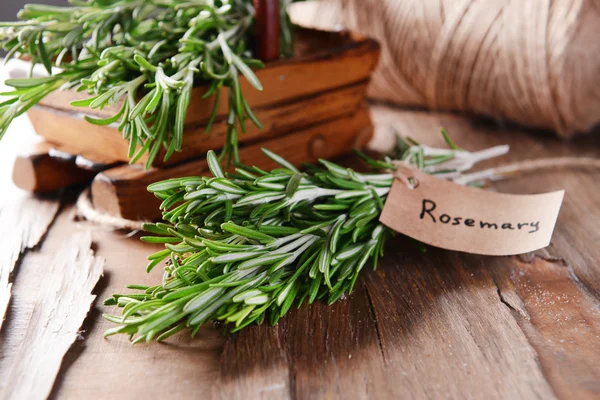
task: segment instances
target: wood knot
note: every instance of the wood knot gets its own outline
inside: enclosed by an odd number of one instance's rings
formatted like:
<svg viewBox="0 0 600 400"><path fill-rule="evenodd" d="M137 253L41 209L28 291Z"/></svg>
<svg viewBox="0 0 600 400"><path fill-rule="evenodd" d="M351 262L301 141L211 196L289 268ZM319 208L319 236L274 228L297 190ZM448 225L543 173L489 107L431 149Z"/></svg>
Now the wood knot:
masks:
<svg viewBox="0 0 600 400"><path fill-rule="evenodd" d="M323 158L327 156L327 141L325 137L319 134L319 135L314 136L311 140L309 144L309 153L312 158L316 159Z"/></svg>

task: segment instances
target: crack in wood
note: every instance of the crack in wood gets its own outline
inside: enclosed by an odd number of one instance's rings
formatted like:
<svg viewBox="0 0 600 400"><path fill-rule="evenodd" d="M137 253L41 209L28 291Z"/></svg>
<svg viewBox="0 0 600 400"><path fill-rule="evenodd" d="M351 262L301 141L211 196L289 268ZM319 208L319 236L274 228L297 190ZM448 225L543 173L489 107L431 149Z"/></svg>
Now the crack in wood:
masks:
<svg viewBox="0 0 600 400"><path fill-rule="evenodd" d="M557 398L596 398L600 390L593 382L597 382L600 377L600 369L591 355L598 352L598 339L600 332L600 316L594 303L594 297L579 280L564 257L546 257L536 254L529 261L524 261L519 257L512 257L513 263L492 266L492 280L496 286L500 301L510 309L517 323L535 354L539 368Z"/></svg>
<svg viewBox="0 0 600 400"><path fill-rule="evenodd" d="M363 283L369 307L374 323L379 348L382 358L383 362L386 363L386 359L384 351L383 346L380 329L372 298L367 283Z"/></svg>
<svg viewBox="0 0 600 400"><path fill-rule="evenodd" d="M517 255L516 257L523 263L530 264L534 262L537 257L551 263L560 264L564 267L569 267L569 264L564 257L560 256L551 255L547 249L548 248L544 248L533 252Z"/></svg>
<svg viewBox="0 0 600 400"><path fill-rule="evenodd" d="M518 314L520 317L528 320L530 318L521 300L518 296L515 299L515 295L508 295L503 294L499 284L498 284L494 275L491 275L491 279L496 288L496 291L498 295L500 302L506 306L514 314Z"/></svg>
<svg viewBox="0 0 600 400"><path fill-rule="evenodd" d="M583 280L579 277L577 272L573 266L565 257L552 255L544 248L544 255L537 255L534 257L553 264L558 264L566 269L571 280L580 290L586 296L600 307L600 296L596 294L595 290L589 284L587 280ZM532 262L536 260L534 259Z"/></svg>
<svg viewBox="0 0 600 400"><path fill-rule="evenodd" d="M497 293L499 297L500 302L508 307L511 311L515 312L519 312L518 310L507 301L505 300L499 287L497 287Z"/></svg>
<svg viewBox="0 0 600 400"><path fill-rule="evenodd" d="M584 294L592 301L596 303L600 306L600 297L596 295L596 293L593 288L589 285L587 281L580 279L576 270L566 257L550 254L547 248L545 248L534 252L516 256L519 261L525 264L534 264L537 260L541 260L550 264L556 265L567 270L570 280L576 284L583 294Z"/></svg>

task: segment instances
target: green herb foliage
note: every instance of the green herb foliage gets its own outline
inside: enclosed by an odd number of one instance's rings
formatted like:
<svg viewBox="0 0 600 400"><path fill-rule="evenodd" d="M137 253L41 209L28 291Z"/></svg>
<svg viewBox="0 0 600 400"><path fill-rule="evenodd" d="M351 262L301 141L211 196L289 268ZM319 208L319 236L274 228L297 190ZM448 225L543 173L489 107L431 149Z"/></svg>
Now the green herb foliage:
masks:
<svg viewBox="0 0 600 400"><path fill-rule="evenodd" d="M114 295L104 303L123 307L122 316L104 315L119 326L106 332L106 336L119 333L128 334L135 341L161 340L187 327L194 336L203 322L222 321L235 331L253 323L261 323L266 319L273 325L293 307L324 298L330 305L351 292L362 269L371 261L376 268L378 258L382 256L385 242L393 233L379 222L379 216L393 181L395 164L388 158L378 161L360 154L373 168L385 171L367 175L322 159L319 166L309 166L303 173L274 153L264 149L264 154L282 167L269 172L253 167L238 167L234 173L224 174L214 153L207 154L212 177L188 177L163 181L150 185L148 189L161 199L164 223L148 224L143 228L154 235L141 238L149 243L164 243L165 249L149 256L148 271L166 261L162 283L152 287L130 286L139 293ZM456 147L448 138L451 149L433 149L400 141L393 157L432 173L460 175L464 165L473 166L471 154Z"/></svg>
<svg viewBox="0 0 600 400"><path fill-rule="evenodd" d="M28 5L18 14L22 22L0 23L0 43L8 53L7 60L16 55L30 57L33 65L42 64L51 76L42 78L10 79L6 82L14 91L0 94L5 99L0 101L0 138L4 135L11 122L53 91L73 87L90 95L88 99L72 102L77 106L101 109L113 105L118 108L113 117L105 119L87 118L89 122L99 125L115 124L130 143L129 155L133 162L148 153L147 168L151 165L163 145L166 159L182 148L184 125L193 87L201 83L210 87L204 96L214 96L214 109L207 126L207 131L214 122L221 95L221 88L225 87L229 108L227 137L222 155L238 160L236 129L244 130L247 118L260 127L240 88L240 80L243 75L257 91L263 87L252 70L262 66L261 62L253 58L248 46L254 11L251 0L87 0L71 0L72 7L57 7L41 5ZM283 38L288 47L289 31L284 23Z"/></svg>

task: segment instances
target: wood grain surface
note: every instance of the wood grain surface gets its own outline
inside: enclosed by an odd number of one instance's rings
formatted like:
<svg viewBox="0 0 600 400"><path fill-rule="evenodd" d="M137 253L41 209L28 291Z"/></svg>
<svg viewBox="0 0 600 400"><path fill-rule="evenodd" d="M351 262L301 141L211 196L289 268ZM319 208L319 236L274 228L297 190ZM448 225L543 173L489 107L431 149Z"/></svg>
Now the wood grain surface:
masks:
<svg viewBox="0 0 600 400"><path fill-rule="evenodd" d="M246 133L239 132L238 138L241 145L264 141L342 117L352 115L362 105L368 81L362 81L318 95L297 98L291 101L254 109L255 114L261 122L263 129L258 128L249 120L246 124ZM40 106L29 110L28 114L38 134L51 142L65 144L77 154L89 154L91 159L104 157L110 155L124 162L128 161L129 142L113 127L89 124L82 115ZM208 150L221 148L227 136L227 124L225 118L216 121L208 134L205 122L187 126L185 132L185 148L176 153L165 163L163 159L165 151L162 147L154 164L155 167L175 164L184 160L193 159L205 154ZM204 104L204 108L190 108L190 114L194 114L196 110L211 110ZM145 164L147 157L147 153L138 160L138 164Z"/></svg>
<svg viewBox="0 0 600 400"><path fill-rule="evenodd" d="M50 152L53 150L54 146L46 142L42 142L23 148L16 158L14 163L12 179L14 184L18 187L26 191L37 193L45 193L55 191L62 188L85 182L91 181L95 175L95 172L80 168L77 164L77 156L71 155L66 159L51 156Z"/></svg>
<svg viewBox="0 0 600 400"><path fill-rule="evenodd" d="M0 327L2 327L5 313L11 296L12 278L16 266L25 252L37 246L46 233L58 210L60 203L54 199L38 199L16 193L14 197L9 194L5 193L0 204Z"/></svg>
<svg viewBox="0 0 600 400"><path fill-rule="evenodd" d="M36 141L30 124L24 119L18 119L11 130L11 134L5 137L0 148L0 329L2 329L6 311L11 298L12 288L15 277L18 273L20 263L24 254L38 245L43 238L58 212L60 204L60 194L43 197L33 197L23 192L13 185L11 181L13 164L16 156L23 147L31 147L36 146Z"/></svg>
<svg viewBox="0 0 600 400"><path fill-rule="evenodd" d="M12 361L5 378L2 379L2 399L42 399L47 397L52 389L64 355L79 336L79 330L96 296L90 294L102 273L104 260L93 255L90 230L60 238L62 242L51 260L39 260L44 262L38 263L37 279L40 285L21 345L11 357ZM28 268L35 267L28 262ZM54 230L53 235L60 233Z"/></svg>
<svg viewBox="0 0 600 400"><path fill-rule="evenodd" d="M378 398L592 399L600 398L600 191L597 187L600 171L580 169L542 171L493 184L490 190L517 193L537 193L564 188L566 195L551 245L542 252L518 257L483 257L431 248L422 254L411 240L400 237L391 240L376 272L366 268L353 294L330 307L319 303L292 311L274 327L255 325L229 337L209 325L193 340L183 333L169 339L166 344L130 345L126 337L102 338L102 332L112 325L101 318L102 312L113 311L96 302L84 325L83 340L76 341L65 357L50 397L64 399L88 397L113 399L190 397L255 399ZM531 131L450 114L400 110L374 105L371 113L377 129L373 146L381 149L393 144L394 130L437 147L444 143L436 132L443 125L459 144L471 150L507 143L512 150L504 159L486 163L481 168L520 160L556 156L600 157L600 135L592 135L565 142ZM69 193L39 252L26 254L15 282L10 317L0 333L0 372L10 365L27 332L27 319L39 294L35 288L39 281L35 268L23 268L60 249L65 244L59 239L93 227L88 222L72 221L72 201L75 196ZM142 243L125 232L109 232L98 226L91 229L97 255L106 259L105 274L96 290L100 299L123 290L128 283L150 284L161 279L158 269L147 275L144 270L146 255L161 247Z"/></svg>

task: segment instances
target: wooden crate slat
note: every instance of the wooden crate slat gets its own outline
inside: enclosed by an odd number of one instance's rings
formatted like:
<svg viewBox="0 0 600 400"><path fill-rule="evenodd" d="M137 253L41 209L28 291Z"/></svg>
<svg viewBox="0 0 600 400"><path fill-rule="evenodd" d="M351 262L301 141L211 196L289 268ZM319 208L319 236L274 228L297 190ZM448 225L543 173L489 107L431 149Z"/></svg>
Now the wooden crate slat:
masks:
<svg viewBox="0 0 600 400"><path fill-rule="evenodd" d="M86 170L98 172L115 166L124 162L122 161L110 156L103 154L100 152L80 152L70 145L51 143L50 146L49 155L56 158L66 157L67 158L73 158L75 165L79 168Z"/></svg>
<svg viewBox="0 0 600 400"><path fill-rule="evenodd" d="M268 169L278 166L263 155L260 148L267 147L297 165L303 162L313 162L321 158L331 158L347 152L353 148L362 146L370 139L372 132L370 117L366 106L353 115L344 117L263 143L251 145L240 149L240 155L243 162ZM156 220L160 218L159 201L152 195L146 191L146 187L154 182L175 177L204 174L207 170L206 160L202 159L163 169L155 168L145 172L140 166L123 166L110 169L96 176L92 184L92 193L93 203L97 210L128 219Z"/></svg>
<svg viewBox="0 0 600 400"><path fill-rule="evenodd" d="M71 160L61 160L50 156L49 151L52 146L50 143L42 142L29 147L16 157L13 172L13 181L16 186L24 190L36 193L42 193L54 191L59 189L92 180L96 173L92 171L87 171L80 168L75 164L75 157Z"/></svg>
<svg viewBox="0 0 600 400"><path fill-rule="evenodd" d="M319 95L304 98L281 105L256 109L255 113L263 125L262 130L253 125L250 120L246 122L247 133L238 133L239 143L254 142L277 136L343 115L349 115L358 109L364 96L368 82L364 80L355 84ZM68 143L68 147L80 154L96 154L117 160L128 161L128 142L112 127L93 125L84 120L82 114L75 114L46 107L34 107L29 112L29 116L38 134L53 142ZM183 151L174 153L168 164L199 157L211 149L222 148L227 132L227 121L221 120L213 125L210 133L206 134L204 125L197 125L186 129ZM163 166L162 158L165 150L161 149L154 166ZM146 162L147 154L138 161L141 165ZM190 107L190 114L199 108Z"/></svg>
<svg viewBox="0 0 600 400"><path fill-rule="evenodd" d="M369 39L346 42L334 48L322 49L308 55L270 63L263 69L257 70L256 74L265 89L261 93L251 86L245 78L241 77L241 88L250 106L256 108L280 104L302 97L333 90L337 88L369 79L378 59L379 47L376 41ZM107 117L115 115L121 107L119 103L103 109L91 110L85 107L73 107L69 103L74 100L84 99L90 97L87 93L71 91L58 91L50 94L41 101L41 105L65 111ZM214 97L202 98L209 87L197 87L193 91L185 124L206 123L213 109ZM225 92L220 97L218 116L224 119L228 112L227 96ZM329 33L333 35L343 35L339 33Z"/></svg>

